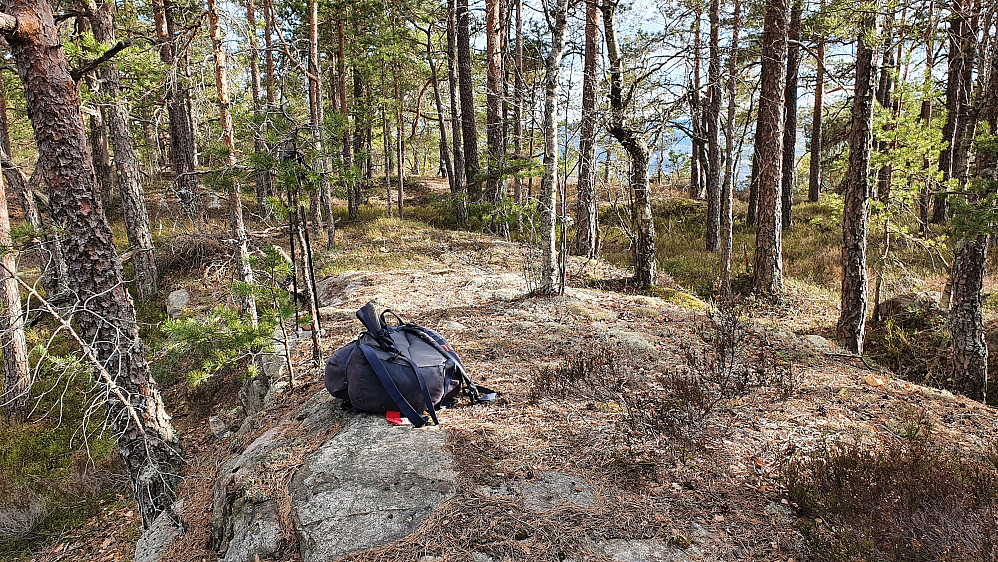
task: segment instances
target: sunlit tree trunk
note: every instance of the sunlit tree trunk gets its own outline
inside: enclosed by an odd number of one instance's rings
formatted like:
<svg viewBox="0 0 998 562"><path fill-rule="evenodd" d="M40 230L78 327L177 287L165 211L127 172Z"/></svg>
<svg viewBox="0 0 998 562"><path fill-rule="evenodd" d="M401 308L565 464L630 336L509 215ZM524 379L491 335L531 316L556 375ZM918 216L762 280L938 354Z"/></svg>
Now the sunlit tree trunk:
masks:
<svg viewBox="0 0 998 562"><path fill-rule="evenodd" d="M727 124L725 138L725 171L721 193L721 268L720 281L723 294L727 296L731 294L731 271L733 236L733 200L735 164L734 134L737 104L736 103L738 39L741 13L741 0L735 0L732 21L732 26L727 85L728 102L727 111Z"/></svg>
<svg viewBox="0 0 998 562"><path fill-rule="evenodd" d="M436 68L432 47L431 28L433 27L428 25L426 32L427 40L426 44L427 58L431 73L431 79L439 129L440 154L443 161L443 165L447 175L449 188L453 193L455 190L455 184L454 169L450 156L445 119L445 115L441 96L439 90L438 78Z"/></svg>
<svg viewBox="0 0 998 562"><path fill-rule="evenodd" d="M707 196L707 207L705 249L711 252L717 251L720 243L721 201L720 168L721 164L720 145L720 117L722 97L721 92L721 66L719 42L720 38L720 0L710 0L709 14L710 30L708 73L707 106L705 114L708 158L706 190Z"/></svg>
<svg viewBox="0 0 998 562"><path fill-rule="evenodd" d="M218 100L220 121L222 132L222 144L227 153L226 163L230 170L224 170L221 174L231 174L236 163L234 131L230 105L226 60L226 54L223 48L218 9L216 0L208 0L208 15L214 56L216 88ZM230 223L235 244L239 281L251 285L254 281L253 273L249 259L248 238L243 219L243 214L238 180L234 176L230 181L229 201ZM239 297L241 310L250 317L253 327L257 326L257 314L255 297L250 293Z"/></svg>
<svg viewBox="0 0 998 562"><path fill-rule="evenodd" d="M178 62L176 59L172 1L166 0L152 0L155 27L159 46L160 59L167 67L164 77L164 95L170 120L170 152L172 164L176 178L175 182L177 194L187 214L200 222L201 205L199 199L199 183L196 173L195 140L193 126L186 101L186 95L180 87Z"/></svg>
<svg viewBox="0 0 998 562"><path fill-rule="evenodd" d="M503 24L500 15L500 2L506 0L486 0L486 61L487 65L486 82L486 106L487 112L486 133L488 144L488 177L485 196L489 200L495 202L505 196L503 176L506 156L506 143L505 126L502 109L502 102L504 86L503 57L500 37Z"/></svg>
<svg viewBox="0 0 998 562"><path fill-rule="evenodd" d="M339 100L340 112L343 120L342 151L343 166L347 176L348 216L352 219L357 219L359 215L359 206L361 202L361 183L353 176L352 169L354 165L354 144L350 122L350 110L347 93L347 78L345 26L343 15L338 22L338 48L337 65Z"/></svg>
<svg viewBox="0 0 998 562"><path fill-rule="evenodd" d="M754 264L754 282L756 292L768 295L775 295L782 292L782 216L781 197L784 93L788 36L788 25L787 16L788 0L767 0L766 4L762 48L761 90L755 142L758 159L758 199L756 245Z"/></svg>
<svg viewBox="0 0 998 562"><path fill-rule="evenodd" d="M634 195L632 210L634 281L638 289L647 289L657 284L657 264L655 252L655 232L651 206L648 168L649 162L649 150L646 141L637 130L628 125L626 118L630 98L625 96L623 82L623 59L617 36L615 16L620 0L606 0L601 6L609 67L610 83L609 101L611 110L609 132L621 145L627 153L630 161L630 186Z"/></svg>
<svg viewBox="0 0 998 562"><path fill-rule="evenodd" d="M4 404L5 413L9 420L21 421L26 417L32 389L19 288L16 277L17 273L15 254L12 250L11 228L4 181L0 178L0 245L5 249L0 256L0 303L3 307L0 311L0 341L3 351L4 392L0 397L0 403Z"/></svg>
<svg viewBox="0 0 998 562"><path fill-rule="evenodd" d="M247 16L251 98L255 120L253 127L254 131L254 151L258 154L266 154L268 150L267 144L264 139L264 114L262 106L264 101L261 84L259 53L257 35L256 8L254 0L246 0L246 10ZM260 168L255 175L257 204L263 207L266 203L266 199L273 195L273 177L270 169ZM272 64L272 54L270 54L268 44L268 54ZM268 67L268 81L270 81L269 71Z"/></svg>
<svg viewBox="0 0 998 562"><path fill-rule="evenodd" d="M863 349L868 293L868 279L866 261L868 214L870 191L870 160L873 138L872 126L874 107L874 77L876 73L874 47L868 44L870 34L876 34L876 15L866 14L860 30L856 52L856 75L852 113L852 126L847 183L844 194L842 263L843 271L841 306L836 332L837 338L845 348L855 353L862 353Z"/></svg>
<svg viewBox="0 0 998 562"><path fill-rule="evenodd" d="M462 134L461 100L458 93L458 66L456 16L457 0L448 0L447 42L448 56L448 86L454 159L453 160L453 181L451 185L452 194L455 199L455 211L458 224L463 225L467 223L468 216L467 199L466 170Z"/></svg>
<svg viewBox="0 0 998 562"><path fill-rule="evenodd" d="M78 94L49 5L45 0L16 0L3 5L7 13L0 17L0 31L6 38L25 89L26 102L40 156L38 172L48 189L53 221L62 226L69 271L68 282L79 303L73 318L80 336L95 363L96 379L106 402L106 419L113 432L131 480L143 523L146 527L162 512L172 505L181 464L177 438L149 370L136 319L134 306L123 283L121 263L100 200L80 108Z"/></svg>
<svg viewBox="0 0 998 562"><path fill-rule="evenodd" d="M523 0L513 0L515 5L516 21L515 27L514 86L514 159L521 162L525 157L523 150L523 108L525 93L523 58L523 20L522 16ZM514 200L518 203L523 203L523 180L518 174L513 179Z"/></svg>
<svg viewBox="0 0 998 562"><path fill-rule="evenodd" d="M544 132L544 173L542 184L540 201L541 241L541 273L538 291L543 294L551 295L557 291L559 276L558 255L556 237L556 230L558 179L558 134L556 121L558 80L560 73L560 66L565 44L565 30L567 26L567 0L555 0L554 6L550 8L549 17L551 24L551 48L545 60L543 134Z"/></svg>
<svg viewBox="0 0 998 562"><path fill-rule="evenodd" d="M594 259L598 253L599 239L596 188L596 146L597 124L596 99L598 90L599 26L599 8L596 0L587 0L586 5L585 44L584 56L579 149L578 202L577 206L575 252L579 255Z"/></svg>
<svg viewBox="0 0 998 562"><path fill-rule="evenodd" d="M820 196L822 183L821 162L823 148L822 121L825 72L825 40L824 33L820 28L815 51L816 77L815 81L814 104L812 116L808 200L812 202L817 202ZM821 1L821 11L824 11L824 0Z"/></svg>
<svg viewBox="0 0 998 562"><path fill-rule="evenodd" d="M465 177L468 197L473 201L479 201L482 197L482 188L478 177L479 173L479 162L477 140L477 130L475 120L475 109L472 69L473 62L470 41L470 12L468 6L468 0L456 0L456 32L459 84L461 105L462 137L464 151Z"/></svg>
<svg viewBox="0 0 998 562"><path fill-rule="evenodd" d="M111 142L114 152L114 163L118 171L123 214L129 245L134 251L132 261L135 274L137 293L141 299L148 299L158 292L158 273L145 198L137 165L138 161L133 142L128 103L122 95L121 78L118 70L112 63L101 69L100 76L104 90L109 98L106 113ZM102 0L98 2L87 1L85 5L90 17L95 38L103 44L113 45L115 41L114 2Z"/></svg>

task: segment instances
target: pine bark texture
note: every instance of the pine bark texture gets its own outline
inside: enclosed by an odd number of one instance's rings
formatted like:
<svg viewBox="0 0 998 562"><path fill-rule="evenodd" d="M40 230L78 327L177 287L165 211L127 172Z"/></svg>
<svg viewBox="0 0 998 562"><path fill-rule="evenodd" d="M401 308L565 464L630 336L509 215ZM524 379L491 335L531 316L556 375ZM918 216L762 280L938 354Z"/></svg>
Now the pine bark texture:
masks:
<svg viewBox="0 0 998 562"><path fill-rule="evenodd" d="M609 102L611 110L609 132L621 145L627 153L630 160L630 186L634 195L631 213L633 233L633 261L635 270L634 283L640 289L647 289L657 284L657 261L655 253L655 232L651 206L648 168L649 162L649 151L647 143L638 131L627 124L626 115L631 100L625 97L623 82L623 60L617 36L615 16L619 0L607 0L601 5L610 78Z"/></svg>
<svg viewBox="0 0 998 562"><path fill-rule="evenodd" d="M130 123L130 109L127 101L122 95L121 79L119 71L112 63L100 69L100 77L104 91L108 97L106 111L110 139L114 154L114 164L118 171L122 208L129 245L135 251L132 259L137 293L140 299L149 299L158 292L158 272L147 210ZM90 18L95 39L109 46L115 43L114 2L109 0L85 3Z"/></svg>
<svg viewBox="0 0 998 562"><path fill-rule="evenodd" d="M567 8L568 0L557 0L550 13L551 27L551 48L545 60L543 120L544 148L544 172L539 203L541 227L541 267L538 291L542 294L551 295L557 291L560 270L557 259L558 255L556 233L558 178L558 168L557 93L561 62L565 44L565 32L567 25Z"/></svg>
<svg viewBox="0 0 998 562"><path fill-rule="evenodd" d="M468 6L468 0L456 0L456 33L458 64L458 74L461 105L462 137L464 151L465 173L465 179L468 197L473 201L480 201L482 197L482 189L479 177L478 139L475 118L475 109L472 69L473 64L470 41L470 12Z"/></svg>
<svg viewBox="0 0 998 562"><path fill-rule="evenodd" d="M873 138L873 129L875 58L874 48L867 44L866 35L875 33L876 20L874 15L866 15L863 20L856 52L856 75L852 113L852 128L847 183L844 194L842 264L843 274L840 316L837 323L836 334L839 341L846 349L855 353L862 353L864 340L868 293L868 282L866 256L868 218L870 191L870 160Z"/></svg>
<svg viewBox="0 0 998 562"><path fill-rule="evenodd" d="M598 255L599 237L596 189L596 144L597 124L596 97L598 90L598 81L599 35L598 31L599 19L599 10L596 0L588 0L586 4L585 45L584 55L579 150L579 171L577 187L577 199L575 253L588 258L594 258Z"/></svg>
<svg viewBox="0 0 998 562"><path fill-rule="evenodd" d="M793 216L794 188L796 181L797 106L798 82L800 59L801 20L803 6L801 0L793 0L788 33L788 48L786 68L786 82L784 92L784 126L781 195L782 225L784 229L791 225Z"/></svg>
<svg viewBox="0 0 998 562"><path fill-rule="evenodd" d="M989 353L983 319L983 286L990 240L994 232L994 222L987 218L967 221L978 225L976 231L961 232L955 248L955 256L951 274L952 302L947 324L953 339L951 357L952 377L956 388L969 397L984 402L994 399L988 395L989 384L988 361ZM979 83L974 106L978 109L973 119L983 121L993 136L998 132L998 45L991 44L987 59L978 70ZM968 197L972 213L989 213L980 205L998 192L998 148L992 143L978 143L975 158L976 176Z"/></svg>
<svg viewBox="0 0 998 562"><path fill-rule="evenodd" d="M506 0L486 0L486 60L487 64L486 81L486 134L488 146L488 177L485 196L489 201L496 202L505 196L503 172L506 164L506 144L505 123L502 107L504 85L503 74L503 55L500 38L502 23L500 16L500 2Z"/></svg>
<svg viewBox="0 0 998 562"><path fill-rule="evenodd" d="M17 30L6 37L24 87L27 105L42 163L39 172L48 188L53 220L63 227L70 288L78 300L74 319L84 342L89 342L95 359L102 365L96 381L105 390L107 422L116 436L121 455L128 470L144 526L148 526L161 512L172 506L181 462L178 440L149 370L131 299L123 284L121 263L115 249L111 229L103 213L80 109L77 88L70 72L49 4L44 0L16 0L5 5L7 12L18 20Z"/></svg>
<svg viewBox="0 0 998 562"><path fill-rule="evenodd" d="M822 122L825 70L825 40L823 35L818 38L818 43L815 49L816 55L816 77L811 132L810 157L808 201L813 202L818 202L822 189L821 161L823 149Z"/></svg>
<svg viewBox="0 0 998 562"><path fill-rule="evenodd" d="M464 150L462 138L462 127L461 102L459 97L456 16L456 0L448 0L447 44L448 54L448 87L450 107L453 153L453 181L451 185L451 193L454 198L455 212L458 224L463 226L468 221L466 172Z"/></svg>
<svg viewBox="0 0 998 562"><path fill-rule="evenodd" d="M0 178L0 245L4 249L0 258L0 339L3 352L4 392L0 397L0 401L9 420L23 420L27 414L29 401L31 400L32 382L28 359L28 355L17 275L16 257L11 239L11 227L6 192L5 182Z"/></svg>
<svg viewBox="0 0 998 562"><path fill-rule="evenodd" d="M756 143L758 159L758 192L757 229L754 265L754 282L756 291L769 295L782 293L782 216L781 197L784 91L785 85L788 25L787 16L788 0L768 0L766 4L762 50L761 93L756 133Z"/></svg>
<svg viewBox="0 0 998 562"><path fill-rule="evenodd" d="M264 127L263 121L264 117L263 105L264 101L261 84L259 52L257 35L256 8L254 0L246 0L246 12L247 16L251 98L255 122L253 126L254 132L254 152L259 155L266 155L269 151L263 135ZM270 169L261 167L256 171L255 178L257 202L260 207L264 207L267 198L273 195L273 174Z"/></svg>
<svg viewBox="0 0 998 562"><path fill-rule="evenodd" d="M216 88L218 100L220 122L222 131L222 143L227 152L226 164L230 169L221 171L223 175L231 172L236 163L234 129L230 106L230 97L228 83L226 54L223 47L218 9L216 0L208 0L208 16L214 56ZM243 219L243 212L238 178L230 178L229 203L230 222L237 260L238 277L241 282L250 285L255 281L249 258L248 238ZM238 297L240 309L250 318L253 327L257 327L257 310L255 297L250 293Z"/></svg>
<svg viewBox="0 0 998 562"><path fill-rule="evenodd" d="M740 29L741 7L741 0L735 0L732 19L732 29L727 84L728 101L727 112L727 123L725 145L725 171L721 196L721 267L720 282L723 294L727 296L731 294L731 275L733 236L733 194L735 153L734 148L734 134L737 104L736 105L738 38Z"/></svg>
<svg viewBox="0 0 998 562"><path fill-rule="evenodd" d="M191 217L200 222L201 205L199 199L199 183L196 173L196 151L193 125L185 94L181 86L180 71L176 57L172 2L165 0L152 0L156 33L160 45L159 50L161 62L167 66L164 77L164 95L169 118L171 163L175 174L175 188L185 212Z"/></svg>
<svg viewBox="0 0 998 562"><path fill-rule="evenodd" d="M708 72L707 105L705 117L707 141L707 180L706 184L707 204L705 249L710 252L716 252L720 246L721 195L720 115L722 102L721 87L720 30L720 0L711 0L709 10L710 32Z"/></svg>
<svg viewBox="0 0 998 562"><path fill-rule="evenodd" d="M447 176L450 191L453 193L455 189L455 185L454 168L450 156L450 151L447 136L447 129L445 119L445 114L439 88L439 84L432 46L432 40L430 31L431 27L429 25L426 30L427 40L426 46L427 54L427 58L431 73L431 79L435 105L437 112L437 117L440 139L439 137L441 161Z"/></svg>

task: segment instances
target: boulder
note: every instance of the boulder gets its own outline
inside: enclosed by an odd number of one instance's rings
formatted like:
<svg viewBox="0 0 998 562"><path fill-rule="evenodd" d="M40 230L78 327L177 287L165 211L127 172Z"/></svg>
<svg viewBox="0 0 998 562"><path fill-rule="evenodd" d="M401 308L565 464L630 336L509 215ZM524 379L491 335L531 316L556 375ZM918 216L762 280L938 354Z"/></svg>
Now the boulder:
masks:
<svg viewBox="0 0 998 562"><path fill-rule="evenodd" d="M181 529L169 511L165 511L157 517L146 531L142 534L137 543L134 558L135 562L158 562L167 560L166 556L175 538L180 535ZM172 506L173 513L182 513L183 501L178 501Z"/></svg>
<svg viewBox="0 0 998 562"><path fill-rule="evenodd" d="M292 510L299 538L303 562L334 560L346 554L387 544L409 535L440 505L453 495L455 488L455 474L450 456L444 452L444 433L437 427L421 429L393 426L376 416L351 416L338 434L306 459L290 484Z"/></svg>
<svg viewBox="0 0 998 562"><path fill-rule="evenodd" d="M438 428L396 427L381 417L344 412L340 403L322 389L295 414L256 438L243 452L224 460L214 487L211 541L222 562L264 562L284 559L288 536L296 536L303 561L334 560L342 555L394 542L413 532L428 515L455 493L455 475L449 455L444 451L444 433ZM282 515L282 505L291 510ZM316 443L323 443L311 453ZM293 528L284 528L287 521Z"/></svg>
<svg viewBox="0 0 998 562"><path fill-rule="evenodd" d="M873 311L873 323L882 323L889 319L896 325L903 328L921 330L938 320L946 319L947 313L939 304L941 293L932 291L926 291L901 294L881 302Z"/></svg>
<svg viewBox="0 0 998 562"><path fill-rule="evenodd" d="M168 316L172 319L179 317L183 310L189 303L191 299L191 293L186 289L179 289L169 293L166 299L166 309Z"/></svg>

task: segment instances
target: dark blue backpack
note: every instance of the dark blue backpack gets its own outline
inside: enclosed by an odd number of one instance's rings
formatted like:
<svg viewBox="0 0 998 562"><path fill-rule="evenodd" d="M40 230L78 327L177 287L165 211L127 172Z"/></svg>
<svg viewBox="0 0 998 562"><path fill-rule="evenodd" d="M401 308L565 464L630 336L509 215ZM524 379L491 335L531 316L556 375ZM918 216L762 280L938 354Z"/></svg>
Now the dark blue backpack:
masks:
<svg viewBox="0 0 998 562"><path fill-rule="evenodd" d="M336 351L326 362L324 378L325 386L332 396L346 401L345 407L377 414L398 411L417 428L431 422L437 424L436 408L452 406L463 392L474 403L491 402L499 396L497 392L477 385L470 379L459 358L444 338L430 329L404 321L391 310L386 310L379 316L371 302L356 313L366 329L357 339ZM394 316L397 325L389 326L385 315Z"/></svg>

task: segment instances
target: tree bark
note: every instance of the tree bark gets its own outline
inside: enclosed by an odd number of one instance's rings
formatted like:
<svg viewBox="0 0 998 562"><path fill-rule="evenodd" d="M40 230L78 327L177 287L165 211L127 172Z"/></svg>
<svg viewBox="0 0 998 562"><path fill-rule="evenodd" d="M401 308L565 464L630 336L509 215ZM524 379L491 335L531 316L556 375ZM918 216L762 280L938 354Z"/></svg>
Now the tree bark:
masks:
<svg viewBox="0 0 998 562"><path fill-rule="evenodd" d="M514 159L521 163L525 158L523 151L523 107L525 96L525 87L523 75L524 70L523 61L523 20L522 16L523 0L514 0L516 14L514 70L515 74L514 79ZM514 200L520 205L523 201L523 183L521 175L517 174L513 179Z"/></svg>
<svg viewBox="0 0 998 562"><path fill-rule="evenodd" d="M432 26L428 25L426 31L427 40L426 44L427 54L427 58L431 73L431 79L435 105L437 112L437 116L439 131L440 152L444 167L447 175L449 187L452 193L455 191L455 185L454 168L450 156L450 150L448 144L444 110L441 96L439 90L438 76L436 70L436 64L433 56L431 32Z"/></svg>
<svg viewBox="0 0 998 562"><path fill-rule="evenodd" d="M229 169L222 171L223 176L232 173L232 169L236 164L234 129L230 106L230 98L228 85L226 55L223 46L217 4L217 0L208 0L208 15L215 66L215 77L223 146L227 152L226 163ZM249 258L248 238L243 219L242 205L238 180L230 177L229 203L230 221L235 247L239 281L251 286L255 280ZM241 311L249 317L254 328L257 326L257 311L255 297L250 293L238 297Z"/></svg>
<svg viewBox="0 0 998 562"><path fill-rule="evenodd" d="M825 69L825 39L823 30L819 30L820 35L817 39L816 54L816 76L811 133L808 201L813 202L818 202L822 188L821 162L823 149L822 122ZM824 12L824 0L821 1L821 11Z"/></svg>
<svg viewBox="0 0 998 562"><path fill-rule="evenodd" d="M453 160L453 181L451 185L451 191L454 198L455 212L458 225L465 225L468 219L466 173L464 150L462 142L462 127L461 102L458 92L458 63L456 31L456 0L448 0L447 44L448 54L448 86L454 159Z"/></svg>
<svg viewBox="0 0 998 562"><path fill-rule="evenodd" d="M702 18L702 5L698 1L694 6L694 21L692 29L693 37L693 60L692 77L693 85L690 95L690 130L694 133L691 137L690 172L690 185L689 194L691 198L700 199L705 196L705 187L701 181L701 139L702 134L701 125L703 120L700 91L702 86L700 73L702 46L701 22Z"/></svg>
<svg viewBox="0 0 998 562"><path fill-rule="evenodd" d="M882 59L876 91L876 99L880 106L888 111L893 111L892 90L892 72L895 62L893 56L894 50L892 46L894 39L894 12L889 7L884 21ZM884 164L877 171L876 192L870 195L879 199L886 205L889 201L891 186L892 167L888 164ZM875 144L877 151L882 154L887 154L889 147L889 142L882 140ZM884 127L885 132L889 125Z"/></svg>
<svg viewBox="0 0 998 562"><path fill-rule="evenodd" d="M863 349L868 295L868 282L866 262L867 229L870 192L870 156L873 139L872 125L874 106L874 77L876 73L874 48L867 44L866 35L876 33L876 15L868 14L863 17L856 53L856 77L852 113L852 127L847 184L844 195L842 265L843 271L841 306L836 331L837 338L845 348L855 353L862 353Z"/></svg>
<svg viewBox="0 0 998 562"><path fill-rule="evenodd" d="M17 276L16 260L11 237L11 227L4 181L0 177L0 244L4 249L0 259L0 302L3 308L0 312L0 344L3 350L4 392L0 400L4 405L5 412L9 420L16 421L24 420L27 414L32 392L32 380L29 368L28 356Z"/></svg>
<svg viewBox="0 0 998 562"><path fill-rule="evenodd" d="M137 292L140 299L149 299L158 292L158 273L145 198L140 178L131 130L128 103L122 95L120 73L113 64L103 67L100 71L101 82L108 97L106 112L111 144L114 151L114 164L118 171L122 207L129 244L135 252L132 260ZM103 44L115 44L114 2L101 0L96 2L88 0L84 5L89 15L95 38Z"/></svg>
<svg viewBox="0 0 998 562"><path fill-rule="evenodd" d="M754 265L754 282L756 291L766 295L776 295L782 292L782 219L781 196L784 94L788 40L787 0L768 0L766 4L762 50L761 90L755 142L758 156L758 190L757 229Z"/></svg>
<svg viewBox="0 0 998 562"><path fill-rule="evenodd" d="M646 141L637 130L627 124L625 115L632 100L624 95L623 76L624 70L614 17L620 0L607 0L601 5L610 77L610 91L609 98L611 111L609 131L628 154L630 162L630 182L634 195L632 210L633 238L633 259L635 270L634 283L640 289L647 289L657 284L657 262L655 252L655 231L651 207L648 169L649 151Z"/></svg>
<svg viewBox="0 0 998 562"><path fill-rule="evenodd" d="M983 286L990 240L995 228L992 211L981 205L989 205L998 187L998 151L992 143L978 143L975 159L976 180L960 191L966 192L967 204L965 211L976 215L962 222L971 228L958 228L954 262L951 273L952 301L947 322L953 340L951 358L952 376L956 389L973 399L987 403L989 399L988 349L983 318ZM985 121L992 136L998 129L998 45L991 44L986 61L983 48L974 105L975 111L969 116L974 122L970 128L976 128L977 120ZM984 27L985 34L989 32L990 20Z"/></svg>
<svg viewBox="0 0 998 562"><path fill-rule="evenodd" d="M558 177L558 132L556 123L557 101L557 92L561 61L565 45L565 30L567 26L567 0L555 0L555 4L548 15L551 23L551 48L545 60L543 133L544 137L544 173L539 204L541 227L541 268L538 292L547 295L552 295L556 293L559 281L559 271L556 232Z"/></svg>
<svg viewBox="0 0 998 562"><path fill-rule="evenodd" d="M470 12L468 6L468 0L456 0L456 31L459 83L461 104L462 136L464 150L465 172L465 179L469 198L474 201L479 201L482 197L482 189L479 177L479 165L472 70L473 63L470 42Z"/></svg>
<svg viewBox="0 0 998 562"><path fill-rule="evenodd" d="M329 168L324 151L322 135L323 109L321 74L318 41L318 0L309 0L309 74L308 78L309 92L310 124L313 145L315 166L321 177L319 189L312 197L311 212L313 233L317 233L321 222L320 217L323 213L319 209L319 198L323 202L327 231L327 248L332 249L335 244L335 223L332 211L332 188L327 175Z"/></svg>
<svg viewBox="0 0 998 562"><path fill-rule="evenodd" d="M111 165L107 129L103 112L99 109L89 115L90 139L95 171L98 181L102 202L107 209L114 187L114 173Z"/></svg>
<svg viewBox="0 0 998 562"><path fill-rule="evenodd" d="M339 98L340 112L344 122L342 140L342 154L344 174L348 197L348 216L354 220L359 218L359 206L361 202L361 184L354 176L354 155L353 150L354 144L350 122L350 110L347 93L347 73L345 39L345 24L344 19L345 15L341 15L338 25L338 54L337 58L339 86Z"/></svg>
<svg viewBox="0 0 998 562"><path fill-rule="evenodd" d="M254 118L254 151L259 155L266 155L269 151L263 134L264 126L263 98L261 84L259 53L257 34L256 9L254 0L246 0L246 9L248 29L248 37L251 99ZM273 195L273 174L269 168L260 168L256 171L255 178L257 203L261 208L265 207L267 198ZM269 75L270 70L268 67L268 82L271 79ZM268 53L271 57L270 61L272 65L272 55L270 55L268 46Z"/></svg>
<svg viewBox="0 0 998 562"><path fill-rule="evenodd" d="M577 187L577 199L575 253L592 259L597 256L599 248L599 236L596 188L596 146L597 124L596 99L598 84L599 32L599 8L596 0L587 0L586 5L585 44L583 71L580 136L579 141L579 171Z"/></svg>
<svg viewBox="0 0 998 562"><path fill-rule="evenodd" d="M152 0L156 33L160 45L159 50L161 62L167 66L164 76L164 94L170 122L170 155L175 177L176 191L185 212L197 222L201 222L201 205L199 199L199 184L196 172L195 140L193 127L185 93L180 86L178 62L176 59L172 1L167 0Z"/></svg>
<svg viewBox="0 0 998 562"><path fill-rule="evenodd" d="M487 66L486 89L486 133L488 145L488 177L485 196L488 201L497 202L505 195L503 171L505 167L506 151L506 143L505 126L502 109L502 104L504 84L503 59L500 36L503 23L500 17L500 2L506 0L485 0L486 16L486 58Z"/></svg>
<svg viewBox="0 0 998 562"><path fill-rule="evenodd" d="M5 34L25 90L26 102L40 156L40 173L48 188L53 220L63 227L69 286L79 301L74 318L83 340L100 366L97 382L106 397L107 421L116 436L119 449L129 473L144 526L172 505L181 462L178 440L149 371L135 316L134 306L123 284L121 264L114 247L111 230L103 212L80 109L77 88L71 75L49 4L44 0L16 0L4 6L17 22L16 30Z"/></svg>
<svg viewBox="0 0 998 562"><path fill-rule="evenodd" d="M741 0L735 0L732 21L732 30L727 85L728 94L727 123L725 138L725 172L722 186L721 201L721 267L720 282L722 291L725 296L731 296L731 264L733 240L733 199L735 154L734 147L734 134L737 104L736 99L738 40L741 12Z"/></svg>
<svg viewBox="0 0 998 562"><path fill-rule="evenodd" d="M793 0L788 35L788 47L785 90L784 88L784 126L781 193L782 227L787 228L792 224L794 196L794 188L796 181L797 104L800 55L801 19L803 9L802 0Z"/></svg>
<svg viewBox="0 0 998 562"><path fill-rule="evenodd" d="M707 100L706 127L708 150L707 183L707 211L705 249L711 252L717 252L720 242L721 202L720 172L721 168L720 141L721 84L720 35L720 0L711 0L709 9L710 33Z"/></svg>

